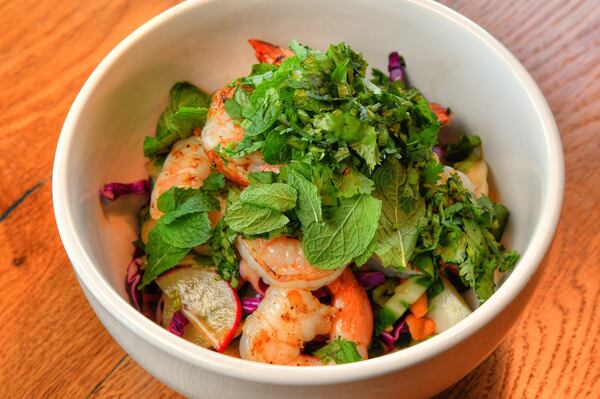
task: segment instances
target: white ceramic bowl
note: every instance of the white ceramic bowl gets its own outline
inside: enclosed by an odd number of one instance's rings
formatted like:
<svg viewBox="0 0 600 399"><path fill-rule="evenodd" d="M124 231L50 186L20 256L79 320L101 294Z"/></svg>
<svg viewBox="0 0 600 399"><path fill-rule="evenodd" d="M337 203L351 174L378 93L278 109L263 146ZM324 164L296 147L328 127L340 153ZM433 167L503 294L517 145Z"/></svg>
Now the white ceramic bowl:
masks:
<svg viewBox="0 0 600 399"><path fill-rule="evenodd" d="M53 190L56 218L62 240L89 302L114 339L154 377L187 396L203 398L304 398L424 397L436 393L463 377L493 351L515 321L530 294L530 282L552 239L562 202L564 173L561 144L553 117L539 89L523 67L500 43L471 21L435 2L411 0L324 0L188 1L154 18L125 39L99 65L82 88L69 113L58 143L53 176ZM329 43L347 41L373 65L385 70L387 54L396 49L406 56L410 81L430 99L453 108L458 126L483 137L485 153L502 200L512 212L507 243L523 255L516 268L490 300L453 328L420 344L391 355L347 365L310 368L294 368L254 363L229 357L192 345L154 324L128 304L123 282L135 232L135 222L131 204L112 205L107 209L99 202L98 189L107 181L126 181L144 177L142 146L144 134L151 134L172 83L186 79L209 91L247 72L255 58L245 39L254 37L285 44L292 38L324 50Z"/></svg>

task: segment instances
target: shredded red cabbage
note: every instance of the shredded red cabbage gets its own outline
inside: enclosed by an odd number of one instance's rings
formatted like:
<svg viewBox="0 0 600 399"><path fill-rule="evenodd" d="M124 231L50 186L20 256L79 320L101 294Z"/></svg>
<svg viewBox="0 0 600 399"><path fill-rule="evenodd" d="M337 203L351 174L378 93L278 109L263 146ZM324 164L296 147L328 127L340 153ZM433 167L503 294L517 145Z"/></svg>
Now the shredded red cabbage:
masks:
<svg viewBox="0 0 600 399"><path fill-rule="evenodd" d="M141 258L137 258L133 258L129 264L127 270L126 283L126 287L128 294L130 302L138 311L143 312L143 297L141 292L137 288L142 279L140 268Z"/></svg>
<svg viewBox="0 0 600 399"><path fill-rule="evenodd" d="M401 334L405 334L409 333L408 327L407 323L403 320L402 322L395 326L391 333L385 332L380 333L380 339L385 346L388 351L391 351L394 347L395 343L397 342L401 335Z"/></svg>
<svg viewBox="0 0 600 399"><path fill-rule="evenodd" d="M259 278L258 283L258 290L259 294L264 296L266 291L269 287L269 285L268 284L264 282L262 278Z"/></svg>
<svg viewBox="0 0 600 399"><path fill-rule="evenodd" d="M182 337L184 333L184 329L190 321L179 311L176 311L173 316L167 328L167 330L180 337Z"/></svg>
<svg viewBox="0 0 600 399"><path fill-rule="evenodd" d="M257 294L256 297L249 297L243 298L241 299L242 309L244 314L250 314L254 312L255 312L262 300L263 300L264 296L260 294Z"/></svg>
<svg viewBox="0 0 600 399"><path fill-rule="evenodd" d="M105 184L102 188L100 192L101 197L111 201L114 201L122 195L129 194L147 194L150 190L150 182L148 179L144 179L130 183L122 183L114 182Z"/></svg>
<svg viewBox="0 0 600 399"><path fill-rule="evenodd" d="M385 282L385 276L383 272L379 271L373 271L369 272L362 272L356 273L357 280L362 287L366 289L370 289L379 286Z"/></svg>
<svg viewBox="0 0 600 399"><path fill-rule="evenodd" d="M320 300L327 297L331 296L331 293L329 289L325 286L319 288L316 290L310 292L316 297L316 298Z"/></svg>
<svg viewBox="0 0 600 399"><path fill-rule="evenodd" d="M402 56L400 56L398 52L393 52L389 54L388 61L388 69L390 76L390 80L393 81L401 80L405 85L406 83L405 62Z"/></svg>
<svg viewBox="0 0 600 399"><path fill-rule="evenodd" d="M434 146L433 148L432 146L432 151L437 155L440 160L443 158L443 152L440 146Z"/></svg>

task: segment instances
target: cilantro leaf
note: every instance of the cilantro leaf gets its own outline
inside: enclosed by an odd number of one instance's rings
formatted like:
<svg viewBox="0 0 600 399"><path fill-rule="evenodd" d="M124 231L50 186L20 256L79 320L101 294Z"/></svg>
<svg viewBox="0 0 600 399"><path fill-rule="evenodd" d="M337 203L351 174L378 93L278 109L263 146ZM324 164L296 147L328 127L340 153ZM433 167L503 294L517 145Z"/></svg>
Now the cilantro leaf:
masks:
<svg viewBox="0 0 600 399"><path fill-rule="evenodd" d="M326 364L332 362L339 364L351 363L362 360L362 358L358 352L356 345L353 341L348 340L338 337L333 341L312 353L322 360Z"/></svg>
<svg viewBox="0 0 600 399"><path fill-rule="evenodd" d="M374 236L377 228L377 223L381 210L381 201L367 195L361 195L350 199L341 199L339 206L325 208L323 218L323 223L314 222L304 228L303 247L306 258L314 266L323 269L333 269L345 266L355 258L361 256L366 251Z"/></svg>
<svg viewBox="0 0 600 399"><path fill-rule="evenodd" d="M374 182L358 171L354 168L350 168L346 174L344 175L341 183L339 187L339 195L344 198L350 198L356 195L363 194L371 194L374 189Z"/></svg>
<svg viewBox="0 0 600 399"><path fill-rule="evenodd" d="M249 186L240 194L240 199L243 203L282 212L295 208L297 197L297 191L288 184L280 183L267 184L257 183Z"/></svg>
<svg viewBox="0 0 600 399"><path fill-rule="evenodd" d="M473 135L462 135L458 142L445 145L446 153L446 158L448 162L453 163L465 160L476 150L481 147L481 140L479 136Z"/></svg>
<svg viewBox="0 0 600 399"><path fill-rule="evenodd" d="M221 219L215 228L210 243L212 258L217 270L222 277L229 282L233 288L237 288L239 271L239 263L235 249L235 240L237 236L236 232L228 228L227 224Z"/></svg>
<svg viewBox="0 0 600 399"><path fill-rule="evenodd" d="M204 181L201 188L206 191L217 191L222 190L225 186L225 176L220 173L213 171L211 173Z"/></svg>

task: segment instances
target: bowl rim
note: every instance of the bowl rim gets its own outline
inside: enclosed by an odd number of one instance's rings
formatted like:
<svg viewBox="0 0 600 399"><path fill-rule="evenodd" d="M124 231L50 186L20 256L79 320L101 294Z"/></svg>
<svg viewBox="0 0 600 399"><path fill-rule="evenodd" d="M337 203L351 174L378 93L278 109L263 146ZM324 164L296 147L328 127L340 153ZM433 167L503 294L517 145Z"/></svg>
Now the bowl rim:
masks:
<svg viewBox="0 0 600 399"><path fill-rule="evenodd" d="M75 205L68 202L66 173L70 153L74 146L79 115L107 69L132 45L150 31L158 28L180 14L218 0L191 0L177 5L154 17L126 37L96 67L78 94L67 116L58 141L53 170L53 200L55 216L60 236L80 282L105 310L129 330L155 347L186 363L223 375L249 381L278 385L310 386L363 380L395 372L412 366L446 351L468 338L488 323L510 304L532 278L543 259L556 229L562 205L564 185L564 161L559 132L550 109L540 89L521 63L495 38L474 22L445 6L431 0L392 0L398 3L410 3L450 20L460 28L475 36L496 54L500 61L506 64L524 89L533 105L546 140L543 144L551 162L545 175L546 195L540 205L541 215L531 239L516 268L492 297L465 319L448 330L416 345L391 354L351 364L299 368L258 363L223 355L182 340L143 316L116 292L92 261L74 227L71 208Z"/></svg>

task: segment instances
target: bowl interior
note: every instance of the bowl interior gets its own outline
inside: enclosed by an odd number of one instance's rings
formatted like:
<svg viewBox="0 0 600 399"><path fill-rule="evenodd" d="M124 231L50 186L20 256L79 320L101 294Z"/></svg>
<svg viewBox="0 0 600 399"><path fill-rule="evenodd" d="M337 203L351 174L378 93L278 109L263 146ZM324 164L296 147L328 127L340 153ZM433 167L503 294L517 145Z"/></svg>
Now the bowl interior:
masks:
<svg viewBox="0 0 600 399"><path fill-rule="evenodd" d="M362 52L371 66L385 70L388 52L396 50L406 57L410 82L421 90L429 100L451 107L456 116L456 125L466 132L480 135L483 139L485 156L501 199L511 211L507 244L524 254L541 220L548 189L551 147L535 101L522 79L506 60L506 55L491 45L483 32L472 27L468 30L459 16L448 17L437 5L413 1L374 2L353 0L263 1L225 1L193 2L169 12L166 16L137 32L108 57L87 85L70 117L71 123L61 148L64 160L54 171L64 183L64 203L54 205L65 208L81 247L95 266L122 297L126 298L124 278L136 233L135 211L140 199L127 199L106 205L101 203L97 192L104 182L137 180L146 176L142 148L143 136L152 134L158 117L165 104L170 87L177 81L187 80L206 90L214 90L230 80L247 73L255 59L246 39L257 38L283 44L293 39L323 50L331 43L346 41L354 48Z"/></svg>

